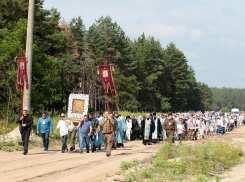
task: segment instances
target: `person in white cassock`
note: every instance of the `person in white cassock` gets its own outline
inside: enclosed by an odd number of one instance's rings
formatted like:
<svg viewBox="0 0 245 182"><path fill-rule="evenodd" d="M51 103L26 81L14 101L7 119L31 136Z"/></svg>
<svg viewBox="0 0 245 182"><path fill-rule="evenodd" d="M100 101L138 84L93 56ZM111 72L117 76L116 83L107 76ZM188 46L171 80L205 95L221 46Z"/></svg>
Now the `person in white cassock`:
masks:
<svg viewBox="0 0 245 182"><path fill-rule="evenodd" d="M127 127L126 134L128 140L132 140L132 122L129 115L128 117L127 115L126 120Z"/></svg>

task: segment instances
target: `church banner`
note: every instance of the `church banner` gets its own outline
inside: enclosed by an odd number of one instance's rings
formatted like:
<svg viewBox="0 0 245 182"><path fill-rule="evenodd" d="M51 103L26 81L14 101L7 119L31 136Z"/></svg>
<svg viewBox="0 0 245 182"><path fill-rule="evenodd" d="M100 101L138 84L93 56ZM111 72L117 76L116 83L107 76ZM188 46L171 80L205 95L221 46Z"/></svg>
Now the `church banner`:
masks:
<svg viewBox="0 0 245 182"><path fill-rule="evenodd" d="M28 82L27 69L26 64L27 60L26 62L26 57L19 57L17 58L18 62L18 67L17 82L17 87L16 85L17 90L23 89L24 87L24 79L26 83L26 88L28 91L29 87Z"/></svg>
<svg viewBox="0 0 245 182"><path fill-rule="evenodd" d="M114 86L112 74L111 69L111 65L102 65L104 66L99 66L99 70L103 86L105 90L107 97L108 95L108 84L110 85L111 91L113 96L116 97L116 91Z"/></svg>

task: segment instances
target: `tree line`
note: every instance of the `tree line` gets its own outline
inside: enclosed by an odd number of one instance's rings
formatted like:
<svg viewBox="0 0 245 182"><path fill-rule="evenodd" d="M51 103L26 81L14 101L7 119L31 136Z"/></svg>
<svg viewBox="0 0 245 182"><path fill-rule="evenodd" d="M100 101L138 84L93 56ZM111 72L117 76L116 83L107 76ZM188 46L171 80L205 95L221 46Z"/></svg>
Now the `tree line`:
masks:
<svg viewBox="0 0 245 182"><path fill-rule="evenodd" d="M121 27L108 16L98 18L90 27L86 28L84 24L81 16L75 17L69 22L62 20L59 12L55 9L48 10L43 8L43 0L35 0L33 60L32 85L32 113L37 114L44 110L52 111L52 113L66 111L68 103L68 98L70 93L78 93L89 94L90 100L90 110L99 111L103 111L107 109L105 94L103 88L96 66L103 65L105 59L106 63L115 65L115 70L113 73L117 96L114 98L110 96L109 102L110 110L128 110L133 112L140 111L170 111L211 110L213 105L212 90L204 83L197 82L193 68L189 65L186 57L182 51L171 41L165 48L152 36L147 36L143 33L136 40L130 40ZM13 120L20 111L20 91L16 90L17 65L14 61L15 56L20 56L20 48L25 49L28 6L28 0L1 0L0 5L1 9L0 14L0 79L0 109L1 115L4 120Z"/></svg>
<svg viewBox="0 0 245 182"><path fill-rule="evenodd" d="M238 108L241 110L239 111L244 111L245 107L245 89L233 88L220 88L212 87L210 88L213 94L213 100L212 109L217 111L218 110L228 110L226 111L230 112L232 108Z"/></svg>

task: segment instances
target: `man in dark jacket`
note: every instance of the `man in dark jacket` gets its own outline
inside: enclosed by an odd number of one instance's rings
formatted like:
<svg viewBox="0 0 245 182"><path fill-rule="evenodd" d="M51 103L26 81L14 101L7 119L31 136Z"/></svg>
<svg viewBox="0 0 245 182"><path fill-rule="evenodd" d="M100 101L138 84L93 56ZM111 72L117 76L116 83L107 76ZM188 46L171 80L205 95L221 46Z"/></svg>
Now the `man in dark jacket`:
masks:
<svg viewBox="0 0 245 182"><path fill-rule="evenodd" d="M26 155L28 152L28 146L29 138L31 130L31 126L33 123L33 119L31 115L29 113L28 108L24 108L23 111L23 116L21 116L17 119L16 123L19 123L20 125L20 131L23 144L24 150L23 155Z"/></svg>
<svg viewBox="0 0 245 182"><path fill-rule="evenodd" d="M137 131L139 130L139 126L137 120L136 121L135 116L133 116L131 117L132 125L132 140L138 139L137 138Z"/></svg>

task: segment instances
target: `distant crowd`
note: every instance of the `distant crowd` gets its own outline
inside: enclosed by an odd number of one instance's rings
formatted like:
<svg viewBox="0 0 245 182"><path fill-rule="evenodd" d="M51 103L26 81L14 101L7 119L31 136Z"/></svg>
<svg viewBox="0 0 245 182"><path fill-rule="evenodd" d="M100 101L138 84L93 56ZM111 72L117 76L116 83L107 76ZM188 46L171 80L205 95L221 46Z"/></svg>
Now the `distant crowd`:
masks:
<svg viewBox="0 0 245 182"><path fill-rule="evenodd" d="M156 113L151 114L149 113L144 116L135 117L135 115L123 117L117 112L111 113L106 112L104 113L100 112L92 113L90 117L86 114L80 122L74 122L71 120L67 119L64 113L59 116L61 117L54 131L55 134L59 128L59 130L62 142L61 152L64 153L68 151L75 151L75 143L78 139L79 147L79 153L83 155L85 147L85 153L94 152L104 146L106 150L106 156L111 156L111 148L116 149L119 147L123 147L127 140L142 140L143 144L151 145L159 141L166 140L172 144L176 141L189 140L193 141L214 135L222 135L228 132L232 132L236 128L244 124L245 122L245 117L244 113L236 114L230 114L221 112L208 111L203 113L200 111L192 114L188 113L164 114L157 115ZM24 108L23 115L18 118L16 122L20 124L20 131L23 143L24 150L23 154L26 155L28 152L28 145L31 128L33 121L32 117L29 113L28 108ZM42 117L39 118L37 125L37 134L41 133L43 143L44 151L48 151L49 147L49 135L53 133L53 124L51 120L47 115L46 112L42 112ZM70 141L70 147L68 150L67 142L68 138Z"/></svg>

